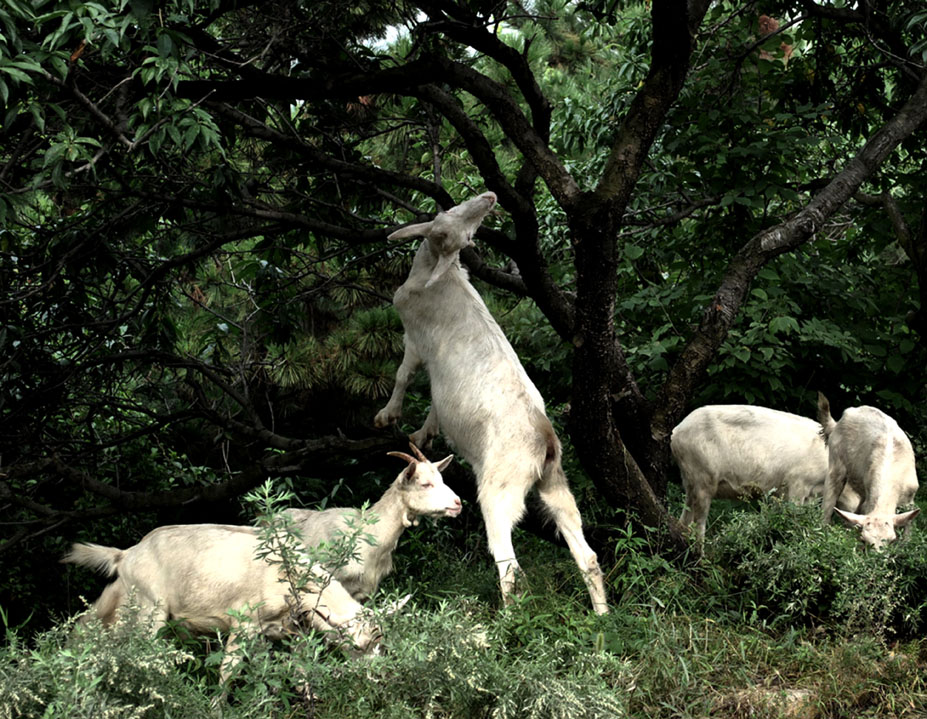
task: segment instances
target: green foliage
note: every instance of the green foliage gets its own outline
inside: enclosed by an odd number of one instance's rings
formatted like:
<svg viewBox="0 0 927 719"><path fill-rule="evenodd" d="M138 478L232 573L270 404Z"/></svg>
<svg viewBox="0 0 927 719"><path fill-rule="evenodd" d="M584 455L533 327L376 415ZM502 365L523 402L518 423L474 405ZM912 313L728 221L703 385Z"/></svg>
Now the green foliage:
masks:
<svg viewBox="0 0 927 719"><path fill-rule="evenodd" d="M5 719L34 719L58 717L80 719L124 718L141 719L170 716L189 719L209 715L209 697L178 669L192 659L191 655L162 639L150 637L147 628L129 620L112 632L106 631L96 622L80 624L70 620L34 638L31 647L15 634L7 633L7 645L0 655L0 718Z"/></svg>
<svg viewBox="0 0 927 719"><path fill-rule="evenodd" d="M344 666L337 676L322 664L309 671L314 689L326 688L320 716L331 717L361 716L367 712L386 717L428 716L443 717L619 717L625 715L621 685L629 680L626 664L618 658L597 654L589 646L536 632L530 647L508 648L506 640L512 621L524 620L520 609L496 618L487 617L484 610L470 601L459 599L426 612L417 607L396 617L386 629L390 656Z"/></svg>
<svg viewBox="0 0 927 719"><path fill-rule="evenodd" d="M915 527L881 553L865 550L852 530L837 524L821 526L819 506L812 504L801 506L773 499L760 503L759 511L736 513L706 548L707 555L727 570L716 576L731 597L737 596L740 610L771 626L826 626L841 634L862 632L888 636L916 636L924 630L927 613L924 590L927 579L927 564L923 559L927 546L927 537Z"/></svg>
<svg viewBox="0 0 927 719"><path fill-rule="evenodd" d="M379 619L387 652L364 660L350 660L309 634L273 644L260 639L244 643L240 668L226 703L216 705L215 665L220 657L197 643L176 644L146 636L145 628L127 624L114 632L68 623L27 643L11 631L0 654L0 709L6 717L79 716L222 716L228 719L319 717L439 717L647 717L651 719L715 716L787 717L784 701L825 719L853 716L918 717L927 711L927 685L922 672L923 639L899 642L896 635L880 636L864 623L885 619L885 606L916 608L924 590L905 586L885 599L870 553L860 550L851 531L841 527L819 529L816 514L784 503L767 502L756 512L728 514L701 567L693 573L655 559L640 538L628 534L615 545L616 565L609 577L612 614L599 617L588 612L581 582L567 602L556 577L571 561L527 534L517 539L533 592L509 608L493 608L496 596L476 598L469 592L483 580L495 587L495 570L483 547L455 553L416 542L403 576L393 576L386 583L415 583L418 597L399 614ZM894 579L916 578L925 555L915 528L882 563L899 570ZM815 589L852 568L859 571L842 601ZM773 553L779 564L788 563L788 549L796 555L792 566L779 571L761 555ZM449 575L459 579L453 593L440 590ZM820 608L798 596L805 590L824 603ZM902 624L906 634L920 635L922 624ZM396 594L387 590L374 604L380 605ZM781 592L767 585L771 578L785 586ZM828 573L826 560L838 565ZM815 549L825 556L814 562Z"/></svg>

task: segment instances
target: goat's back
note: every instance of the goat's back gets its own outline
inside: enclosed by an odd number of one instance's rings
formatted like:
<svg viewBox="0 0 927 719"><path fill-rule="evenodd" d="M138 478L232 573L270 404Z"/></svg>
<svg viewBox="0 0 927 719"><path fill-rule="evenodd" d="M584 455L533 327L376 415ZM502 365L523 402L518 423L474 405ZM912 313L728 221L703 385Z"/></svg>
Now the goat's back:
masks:
<svg viewBox="0 0 927 719"><path fill-rule="evenodd" d="M358 520L360 515L359 510L355 508L332 508L321 510L291 508L286 510L284 514L289 517L300 533L307 547L314 547L334 539L339 532L345 532L348 528L348 524Z"/></svg>
<svg viewBox="0 0 927 719"><path fill-rule="evenodd" d="M464 270L455 266L431 287L410 289L404 285L397 291L394 302L401 316L407 337L425 360L431 383L432 402L442 431L456 448L474 467L480 476L480 466L492 456L512 454L501 450L501 446L522 447L534 457L548 455L548 434L552 433L544 411L543 398L525 371L514 350L477 292L470 284Z"/></svg>
<svg viewBox="0 0 927 719"><path fill-rule="evenodd" d="M694 410L674 429L671 438L671 451L680 469L684 483L693 482L709 485L704 488L718 498L734 498L753 488L763 491L775 489L786 492L789 498L801 501L822 492L827 470L827 455L820 424L808 418L768 408L748 405L710 405Z"/></svg>
<svg viewBox="0 0 927 719"><path fill-rule="evenodd" d="M908 438L894 419L877 408L866 406L846 408L828 440L831 464L838 463L845 468L847 484L863 498L858 511L865 514L873 510L873 504L878 500L885 502L891 497L897 505L911 502L918 486L913 448Z"/></svg>

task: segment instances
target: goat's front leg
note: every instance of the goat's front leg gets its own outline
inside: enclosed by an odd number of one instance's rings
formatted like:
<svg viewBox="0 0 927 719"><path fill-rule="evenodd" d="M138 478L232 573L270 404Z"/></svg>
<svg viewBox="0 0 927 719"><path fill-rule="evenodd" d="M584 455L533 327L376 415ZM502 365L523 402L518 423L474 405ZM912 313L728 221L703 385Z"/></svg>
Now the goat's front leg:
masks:
<svg viewBox="0 0 927 719"><path fill-rule="evenodd" d="M231 680L239 663L241 662L243 654L241 647L242 642L246 640L247 636L252 636L253 630L238 624L234 623L230 628L224 650L224 654L219 669L220 693L213 698L212 702L213 708L218 708L227 703Z"/></svg>
<svg viewBox="0 0 927 719"><path fill-rule="evenodd" d="M378 428L383 428L398 421L402 413L402 406L406 390L416 372L423 362L406 334L403 359L397 371L394 389L386 406L378 412L374 419L374 425Z"/></svg>

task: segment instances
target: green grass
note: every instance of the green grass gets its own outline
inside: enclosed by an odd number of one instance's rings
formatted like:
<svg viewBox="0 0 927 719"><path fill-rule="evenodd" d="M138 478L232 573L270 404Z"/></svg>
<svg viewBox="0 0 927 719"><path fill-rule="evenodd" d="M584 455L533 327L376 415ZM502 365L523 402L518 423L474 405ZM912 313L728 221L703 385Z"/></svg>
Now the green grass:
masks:
<svg viewBox="0 0 927 719"><path fill-rule="evenodd" d="M454 537L441 528L424 526L401 544L396 573L385 582L378 602L414 588L415 597L402 613L383 621L386 655L351 661L313 635L284 643L254 642L243 647L244 660L220 713L224 719L314 717L554 718L635 717L650 719L698 717L923 717L927 712L927 642L924 638L927 535L920 526L882 556L862 549L851 531L843 527L819 528L815 510L771 502L749 511L731 513L709 533L704 561L686 572L649 555L641 539L624 535L614 549L608 581L613 612L600 618L589 611L586 591L566 550L525 535L517 537L528 592L514 607L499 607L494 568L478 536ZM27 642L12 631L0 656L0 717L217 717L216 644L166 633L153 641L129 624L112 635L92 626L78 630L68 623Z"/></svg>

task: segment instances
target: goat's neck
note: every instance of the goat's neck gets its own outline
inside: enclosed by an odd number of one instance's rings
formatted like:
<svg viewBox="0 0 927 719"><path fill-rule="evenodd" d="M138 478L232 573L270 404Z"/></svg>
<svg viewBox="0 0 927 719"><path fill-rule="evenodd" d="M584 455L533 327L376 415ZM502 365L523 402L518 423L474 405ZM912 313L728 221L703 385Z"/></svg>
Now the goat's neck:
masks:
<svg viewBox="0 0 927 719"><path fill-rule="evenodd" d="M430 241L424 240L420 246L413 260L413 264L405 284L409 290L422 290L432 275L441 258L440 254L432 248ZM447 274L461 271L459 252L454 254Z"/></svg>
<svg viewBox="0 0 927 719"><path fill-rule="evenodd" d="M415 517L409 515L406 507L401 498L401 491L395 484L388 488L382 497L372 506L370 511L377 516L378 521L370 527L369 534L373 536L376 541L376 545L370 549L372 554L392 553L403 531L415 521Z"/></svg>
<svg viewBox="0 0 927 719"><path fill-rule="evenodd" d="M870 474L867 489L868 495L864 504L864 513L878 516L895 514L898 497L897 479L895 469L894 444L890 435L885 435L880 441L872 453L872 463L869 469Z"/></svg>

